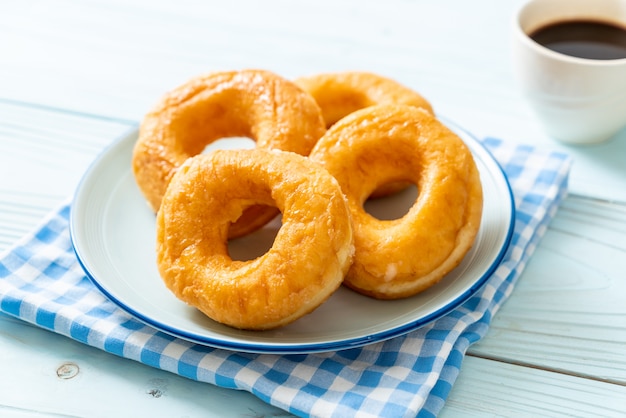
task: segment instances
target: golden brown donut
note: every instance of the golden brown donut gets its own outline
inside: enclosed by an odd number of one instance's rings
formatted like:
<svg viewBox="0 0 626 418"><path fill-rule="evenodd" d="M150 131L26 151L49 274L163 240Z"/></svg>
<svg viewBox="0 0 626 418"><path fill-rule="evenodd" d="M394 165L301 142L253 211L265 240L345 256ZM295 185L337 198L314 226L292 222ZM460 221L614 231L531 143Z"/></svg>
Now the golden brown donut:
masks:
<svg viewBox="0 0 626 418"><path fill-rule="evenodd" d="M188 158L203 152L206 146L218 139L230 137L248 137L256 141L256 147L285 150L307 155L325 130L321 111L313 98L290 81L268 71L256 70L216 72L194 78L166 94L143 119L133 154L132 164L136 182L153 210L157 211L171 177L178 167ZM256 207L250 209L230 230L230 237L242 236L262 226L277 215L276 208Z"/></svg>
<svg viewBox="0 0 626 418"><path fill-rule="evenodd" d="M396 104L409 105L423 108L429 112L434 113L431 104L417 92L403 85L396 81L374 73L357 71L323 73L297 78L294 82L314 97L321 109L327 128L331 126L342 118L355 111L369 106L383 104Z"/></svg>
<svg viewBox="0 0 626 418"><path fill-rule="evenodd" d="M340 72L324 73L298 78L295 83L312 95L320 107L327 127L328 128L347 115L355 111L369 106L387 104L409 105L422 108L433 114L432 105L420 94L396 81L374 73L357 71ZM407 187L407 183L391 183L382 185L372 193L372 198L380 197L392 194Z"/></svg>
<svg viewBox="0 0 626 418"><path fill-rule="evenodd" d="M338 181L347 199L352 217L356 252L354 262L344 281L347 286L361 293L380 299L394 299L413 295L437 283L442 277L459 264L473 244L481 221L482 207L482 188L478 171L470 151L461 139L428 112L411 106L381 105L359 110L347 116L331 127L316 145L310 155L311 159L323 165ZM364 211L363 203L379 185L390 181L409 181L417 186L418 198L405 216L394 220L379 220Z"/></svg>
<svg viewBox="0 0 626 418"><path fill-rule="evenodd" d="M219 150L193 157L185 162L171 180L157 215L157 262L159 271L168 288L180 299L197 308L215 321L240 329L263 330L285 325L313 310L328 298L340 285L353 257L354 250L351 225L346 201L336 180L321 166L296 153L259 149L245 150ZM278 207L283 214L281 227L270 250L258 258L248 261L232 260L228 253L227 238L229 224L238 218L245 207L259 203Z"/></svg>

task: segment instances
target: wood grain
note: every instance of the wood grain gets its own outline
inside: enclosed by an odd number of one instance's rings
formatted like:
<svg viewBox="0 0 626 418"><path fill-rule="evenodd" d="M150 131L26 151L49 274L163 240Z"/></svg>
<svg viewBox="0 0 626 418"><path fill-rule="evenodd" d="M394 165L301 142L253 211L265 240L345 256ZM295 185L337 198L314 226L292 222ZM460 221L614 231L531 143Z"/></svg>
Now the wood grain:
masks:
<svg viewBox="0 0 626 418"><path fill-rule="evenodd" d="M291 78L323 71L348 70L368 70L387 75L417 90L430 100L436 111L479 137L494 136L520 143L536 145L569 153L575 158L571 186L574 193L626 202L626 167L621 163L626 151L626 128L613 141L593 147L578 147L561 144L547 137L517 89L510 62L510 25L515 10L525 0L503 1L486 0L433 2L425 0L362 1L358 2L321 0L314 3L290 2L285 0L221 2L177 2L140 0L90 1L55 0L47 2L24 0L0 4L0 31L5 42L0 43L0 97L20 101L129 121L138 121L164 92L201 73L218 69L263 68Z"/></svg>
<svg viewBox="0 0 626 418"><path fill-rule="evenodd" d="M63 203L70 200L82 175L93 160L105 147L134 126L128 123L95 117L89 117L71 112L3 101L0 102L0 252L6 249L16 241L39 225L48 213Z"/></svg>
<svg viewBox="0 0 626 418"><path fill-rule="evenodd" d="M0 416L6 417L12 414L19 417L38 416L88 417L92 418L185 417L228 418L233 417L285 417L290 415L261 401L249 393L220 388L209 384L194 381L95 349L67 338L23 323L0 314L0 367L3 371L0 380ZM71 373L62 374L69 366Z"/></svg>
<svg viewBox="0 0 626 418"><path fill-rule="evenodd" d="M450 394L450 398L439 418L460 417L624 417L626 402L626 387L553 372L506 363L499 363L470 356L465 359L458 379Z"/></svg>
<svg viewBox="0 0 626 418"><path fill-rule="evenodd" d="M487 338L469 350L472 355L589 377L622 385L626 384L626 280L626 206L578 197L569 197L564 202L520 279L514 293L495 316Z"/></svg>
<svg viewBox="0 0 626 418"><path fill-rule="evenodd" d="M468 351L460 375L440 416L626 416L626 163L626 129L609 143L591 147L568 147L547 138L517 90L509 63L509 28L514 11L523 1L391 0L292 2L285 0L218 2L124 0L48 1L0 2L0 253L36 227L46 214L71 197L84 171L100 151L136 124L162 93L195 75L211 70L251 67L270 69L288 77L323 71L358 69L380 72L418 90L432 102L436 111L480 137L491 136L569 153L574 161L570 182L572 195L564 201L511 296L495 317L487 337ZM192 381L113 356L0 314L0 416L123 416L121 404L134 406L129 416L138 416L138 411L163 416L287 416L247 393L228 391ZM55 371L69 362L79 367L78 376L60 380Z"/></svg>
<svg viewBox="0 0 626 418"><path fill-rule="evenodd" d="M602 406L601 415L608 416L616 409L604 398L617 399L624 394L624 306L616 301L623 296L624 233L625 207L580 197L569 197L559 211L512 296L496 316L487 338L470 350L443 416L522 415L533 412L543 416L572 415ZM9 354L0 359L0 368L21 378L11 381L0 379L0 412L72 413L83 416L93 403L100 403L99 392L152 411L190 411L190 416L206 410L223 417L236 416L254 411L261 416L284 416L247 393L230 391L191 381L107 354L0 314L0 351ZM15 177L28 178L40 161L49 160L48 175L57 180L46 186L7 181L0 192L0 233L5 245L36 226L47 212L68 198L88 165L105 146L132 127L125 123L45 109L4 103L0 109L9 118L0 120L0 153L20 150L14 133L32 149L33 158L17 159L10 169ZM54 378L55 369L68 362L77 365L82 372L78 376L80 386ZM592 263L601 255L606 271L602 274L587 274L579 265ZM58 402L69 396L68 386L78 387L82 401L74 405L60 407ZM40 394L36 405L27 394L28 387ZM590 289L594 289L592 304L582 299ZM104 417L116 409L115 405L107 405L102 412ZM190 402L186 393L199 393L203 396ZM166 392L157 401L153 397L165 388ZM232 399L227 408L221 400ZM617 339L606 339L607 333Z"/></svg>

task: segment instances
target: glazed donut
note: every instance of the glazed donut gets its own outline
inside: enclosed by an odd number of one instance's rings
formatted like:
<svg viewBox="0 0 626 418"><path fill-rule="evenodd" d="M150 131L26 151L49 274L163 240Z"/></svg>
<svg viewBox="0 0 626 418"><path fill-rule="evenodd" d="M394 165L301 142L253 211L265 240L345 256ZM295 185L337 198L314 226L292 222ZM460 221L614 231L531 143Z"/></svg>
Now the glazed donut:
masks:
<svg viewBox="0 0 626 418"><path fill-rule="evenodd" d="M357 110L374 105L391 104L398 104L419 107L433 113L432 107L428 101L417 92L393 80L374 73L354 71L322 73L296 79L295 83L314 97L321 109L326 126L328 128L347 115ZM407 187L407 183L391 183L380 186L371 196L373 198L390 195Z"/></svg>
<svg viewBox="0 0 626 418"><path fill-rule="evenodd" d="M136 182L153 210L157 211L170 179L178 167L188 158L203 152L206 146L218 139L230 137L248 137L256 141L256 147L285 150L307 155L325 130L321 112L315 100L292 82L270 72L258 70L216 72L194 78L166 94L143 119L133 153L132 164ZM230 229L230 237L242 236L262 226L278 214L276 208L257 207L249 209Z"/></svg>
<svg viewBox="0 0 626 418"><path fill-rule="evenodd" d="M160 274L168 288L180 299L197 308L215 321L240 329L263 330L285 325L313 310L328 298L341 284L353 257L354 250L351 225L346 201L336 180L321 166L296 153L259 149L244 150L217 150L188 159L172 178L157 214L157 263ZM278 207L282 213L282 224L270 249L262 256L249 261L232 260L228 253L227 236L229 224L238 218L245 207L258 203Z"/></svg>
<svg viewBox="0 0 626 418"><path fill-rule="evenodd" d="M331 127L315 146L309 158L323 165L338 181L347 199L353 223L355 250L355 259L343 283L348 287L366 295L381 299L395 299L413 295L433 285L460 263L473 244L481 221L482 209L482 188L478 171L470 151L461 139L429 113L421 109L409 106L381 105L359 110L347 116ZM402 218L391 220L379 220L367 213L362 204L377 187L391 181L407 181L416 185L418 192L417 200Z"/></svg>
<svg viewBox="0 0 626 418"><path fill-rule="evenodd" d="M383 104L398 104L414 106L423 108L429 112L434 113L431 104L417 92L393 80L374 73L355 71L323 73L298 78L293 81L304 90L312 95L322 110L327 129L342 118L355 111L369 106Z"/></svg>

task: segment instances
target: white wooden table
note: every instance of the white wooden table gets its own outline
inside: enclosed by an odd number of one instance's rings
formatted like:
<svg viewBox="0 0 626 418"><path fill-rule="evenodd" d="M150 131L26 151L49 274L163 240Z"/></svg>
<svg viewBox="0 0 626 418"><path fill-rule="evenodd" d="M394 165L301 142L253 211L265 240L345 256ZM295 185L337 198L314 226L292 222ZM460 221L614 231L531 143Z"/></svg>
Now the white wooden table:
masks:
<svg viewBox="0 0 626 418"><path fill-rule="evenodd" d="M0 250L8 249L20 236L35 228L46 214L71 197L80 177L94 157L113 140L135 126L161 94L195 75L214 69L265 68L289 77L334 70L359 69L385 74L416 89L429 99L437 111L479 137L492 136L567 152L574 156L570 192L511 296L495 318L486 338L471 348L441 416L626 416L626 129L608 144L584 148L566 147L547 138L516 89L509 65L509 29L518 1L479 0L299 1L282 0L217 2L213 1L84 0L0 1ZM195 382L116 357L0 314L0 417L48 416L137 416L236 417L288 415L248 394Z"/></svg>

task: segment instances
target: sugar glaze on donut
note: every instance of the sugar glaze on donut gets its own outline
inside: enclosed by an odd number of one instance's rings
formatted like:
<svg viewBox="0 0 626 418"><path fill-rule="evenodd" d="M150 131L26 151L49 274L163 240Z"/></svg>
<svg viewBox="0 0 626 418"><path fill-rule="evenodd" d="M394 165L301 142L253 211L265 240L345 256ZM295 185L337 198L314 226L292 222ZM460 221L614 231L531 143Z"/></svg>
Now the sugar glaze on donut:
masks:
<svg viewBox="0 0 626 418"><path fill-rule="evenodd" d="M312 95L320 107L327 127L329 128L338 121L353 112L367 107L376 105L395 104L413 106L423 109L432 114L433 109L429 101L416 91L394 80L375 73L363 71L345 71L341 72L322 73L296 78L295 83ZM389 183L381 186L371 194L372 198L387 196L406 188L408 184L402 183Z"/></svg>
<svg viewBox="0 0 626 418"><path fill-rule="evenodd" d="M321 166L296 153L256 149L246 150L219 150L189 158L174 175L164 196L157 215L157 265L163 281L176 296L218 322L241 329L262 330L283 326L314 310L340 286L353 258L354 250L352 229L346 200L336 180ZM245 208L257 204L276 206L282 213L282 224L270 249L260 257L248 261L233 260L228 253L228 226L238 219Z"/></svg>
<svg viewBox="0 0 626 418"><path fill-rule="evenodd" d="M356 111L337 122L318 142L309 157L324 166L338 181L347 198L353 222L356 253L354 261L343 284L361 293L380 299L395 299L413 295L437 283L442 277L459 264L474 242L482 217L482 188L478 171L470 151L459 137L428 112L411 106L377 105ZM419 191L416 201L402 218L391 220L379 220L367 213L362 205L375 189L386 183L403 181L414 183Z"/></svg>
<svg viewBox="0 0 626 418"><path fill-rule="evenodd" d="M170 180L177 169L187 158L202 153L207 145L221 138L236 137L247 137L255 140L257 147L290 151L304 155L308 154L325 129L321 111L315 100L292 82L271 72L262 70L240 70L215 72L196 77L167 93L144 118L141 124L132 159L133 172L137 183L152 209L156 212ZM230 237L242 236L261 227L277 215L276 208L257 206L250 208L230 230Z"/></svg>
<svg viewBox="0 0 626 418"><path fill-rule="evenodd" d="M389 104L409 105L425 109L430 113L434 113L431 104L418 92L396 81L378 74L364 71L344 71L338 72L321 73L297 78L294 82L314 97L321 109L327 128L354 111L374 105Z"/></svg>

